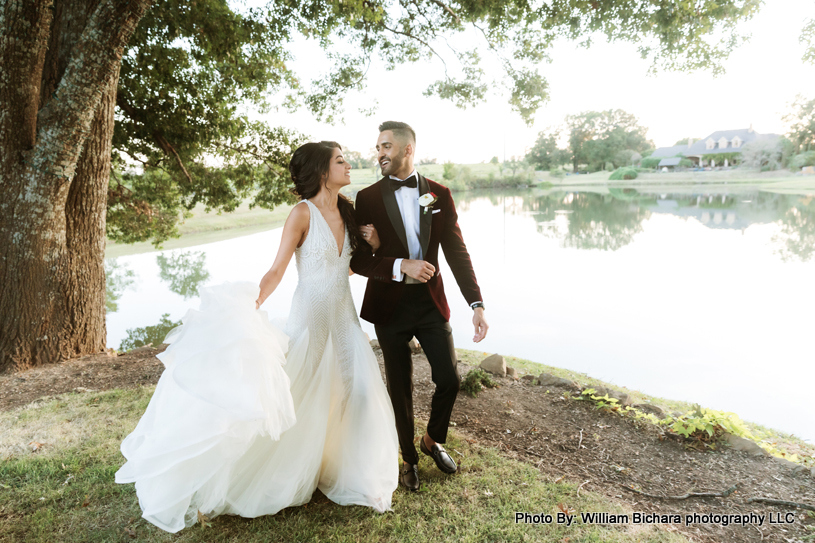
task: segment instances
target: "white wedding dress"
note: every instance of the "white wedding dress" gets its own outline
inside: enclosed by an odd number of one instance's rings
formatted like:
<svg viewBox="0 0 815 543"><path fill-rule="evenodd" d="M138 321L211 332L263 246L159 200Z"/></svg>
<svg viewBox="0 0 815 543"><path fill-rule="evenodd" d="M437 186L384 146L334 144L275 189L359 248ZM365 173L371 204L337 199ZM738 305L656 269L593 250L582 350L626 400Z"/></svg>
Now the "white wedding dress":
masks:
<svg viewBox="0 0 815 543"><path fill-rule="evenodd" d="M116 483L134 483L144 518L166 531L176 532L197 522L199 511L210 518L225 513L255 518L308 502L317 487L335 503L369 506L380 512L389 510L398 479L398 445L392 407L375 358L358 320L351 295L348 274L351 251L347 230L341 254L330 228L317 207L305 200L310 212L309 230L304 244L295 251L299 280L284 334L269 322L267 312L254 310L259 287L251 283L230 283L202 289L200 309L187 312L180 327L168 334L169 348L158 356L166 366L142 419L120 447L127 461L116 474Z"/></svg>

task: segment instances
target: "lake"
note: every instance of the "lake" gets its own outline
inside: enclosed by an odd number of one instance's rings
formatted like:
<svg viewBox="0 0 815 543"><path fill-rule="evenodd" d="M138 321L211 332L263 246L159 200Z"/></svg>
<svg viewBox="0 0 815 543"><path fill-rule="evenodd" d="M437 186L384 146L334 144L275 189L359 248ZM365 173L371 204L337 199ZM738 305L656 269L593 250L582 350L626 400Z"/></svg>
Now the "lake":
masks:
<svg viewBox="0 0 815 543"><path fill-rule="evenodd" d="M779 194L733 185L711 187L689 185L630 188L591 187L586 190L551 190L533 189L463 192L456 195L459 220L483 292L490 331L483 343L472 344L471 314L445 264L441 264L452 312L451 322L457 347L515 356L584 373L655 396L700 403L705 407L736 412L744 419L785 431L814 442L815 424L809 388L815 381L814 317L815 294L815 194ZM159 342L168 327L197 303L200 286L235 280L259 281L274 260L282 230L277 229L205 245L108 259L108 346L133 347L138 339ZM283 281L263 307L273 317L286 317L297 279L293 261ZM358 309L366 279L355 275L350 279ZM374 338L373 326L363 321L363 329Z"/></svg>

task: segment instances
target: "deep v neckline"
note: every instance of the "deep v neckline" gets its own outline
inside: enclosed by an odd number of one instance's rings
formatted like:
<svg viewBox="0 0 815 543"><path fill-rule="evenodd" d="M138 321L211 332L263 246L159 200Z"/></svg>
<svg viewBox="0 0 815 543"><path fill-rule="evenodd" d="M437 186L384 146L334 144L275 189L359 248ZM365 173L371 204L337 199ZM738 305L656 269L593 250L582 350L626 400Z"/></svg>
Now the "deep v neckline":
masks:
<svg viewBox="0 0 815 543"><path fill-rule="evenodd" d="M342 246L340 246L334 233L331 227L325 218L322 212L317 205L309 200L307 200L318 212L319 215L328 229L332 239L335 243L336 248L338 253L338 257L342 256L345 245L345 238L347 233L347 229L343 220L343 231L342 240L343 238Z"/></svg>

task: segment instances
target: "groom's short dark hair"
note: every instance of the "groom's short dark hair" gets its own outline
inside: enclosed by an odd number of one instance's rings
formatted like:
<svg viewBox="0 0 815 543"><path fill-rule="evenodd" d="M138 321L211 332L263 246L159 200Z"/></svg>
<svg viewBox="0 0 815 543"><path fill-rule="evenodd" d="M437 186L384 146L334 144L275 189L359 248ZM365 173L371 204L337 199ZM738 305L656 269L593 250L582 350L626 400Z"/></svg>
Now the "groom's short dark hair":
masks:
<svg viewBox="0 0 815 543"><path fill-rule="evenodd" d="M416 136L415 132L407 123L395 121L386 121L379 125L379 133L389 130L393 132L395 137L401 140L415 144L416 142Z"/></svg>

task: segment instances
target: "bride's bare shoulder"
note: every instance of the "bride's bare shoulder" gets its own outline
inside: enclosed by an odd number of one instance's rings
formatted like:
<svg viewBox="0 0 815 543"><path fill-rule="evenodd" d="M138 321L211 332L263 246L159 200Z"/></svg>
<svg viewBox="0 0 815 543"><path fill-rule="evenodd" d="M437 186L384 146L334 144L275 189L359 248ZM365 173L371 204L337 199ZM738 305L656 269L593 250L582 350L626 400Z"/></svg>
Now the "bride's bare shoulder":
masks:
<svg viewBox="0 0 815 543"><path fill-rule="evenodd" d="M308 228L310 213L309 207L304 200L303 200L293 207L286 221L286 223L297 228L299 230L303 230Z"/></svg>

